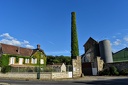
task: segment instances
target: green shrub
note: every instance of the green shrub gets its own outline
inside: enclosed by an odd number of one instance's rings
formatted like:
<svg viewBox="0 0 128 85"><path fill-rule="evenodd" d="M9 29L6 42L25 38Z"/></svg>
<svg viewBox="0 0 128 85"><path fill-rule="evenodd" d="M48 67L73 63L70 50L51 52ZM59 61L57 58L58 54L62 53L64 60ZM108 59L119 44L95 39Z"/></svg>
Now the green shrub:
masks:
<svg viewBox="0 0 128 85"><path fill-rule="evenodd" d="M105 68L104 70L99 72L99 75L110 75L110 73L109 68Z"/></svg>
<svg viewBox="0 0 128 85"><path fill-rule="evenodd" d="M108 67L107 70L106 68L103 72L103 75L110 75L110 72Z"/></svg>
<svg viewBox="0 0 128 85"><path fill-rule="evenodd" d="M119 72L117 70L114 74L114 75L118 76L119 74Z"/></svg>
<svg viewBox="0 0 128 85"><path fill-rule="evenodd" d="M106 68L102 71L99 72L99 75L119 75L119 72L118 72L116 67L115 66L111 66L111 67Z"/></svg>
<svg viewBox="0 0 128 85"><path fill-rule="evenodd" d="M111 66L110 68L109 66L110 74L111 75L119 75L119 72L118 72L116 67L115 66Z"/></svg>
<svg viewBox="0 0 128 85"><path fill-rule="evenodd" d="M120 71L120 75L128 75L128 69L122 69L124 70Z"/></svg>
<svg viewBox="0 0 128 85"><path fill-rule="evenodd" d="M6 73L10 71L11 70L11 66L3 66L1 70L2 73Z"/></svg>
<svg viewBox="0 0 128 85"><path fill-rule="evenodd" d="M2 67L3 66L7 66L9 63L9 59L8 55L2 55L2 57L0 57L0 66Z"/></svg>

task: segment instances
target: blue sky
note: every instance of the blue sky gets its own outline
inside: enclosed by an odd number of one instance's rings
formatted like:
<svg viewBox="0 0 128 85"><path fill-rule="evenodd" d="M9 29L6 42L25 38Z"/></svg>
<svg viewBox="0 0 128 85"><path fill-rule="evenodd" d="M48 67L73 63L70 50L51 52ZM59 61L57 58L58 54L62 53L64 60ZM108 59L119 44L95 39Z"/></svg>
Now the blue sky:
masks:
<svg viewBox="0 0 128 85"><path fill-rule="evenodd" d="M124 48L128 46L128 0L0 0L0 42L3 43L14 45L22 46L23 47L36 48L36 45L40 43L41 47L47 55L63 55L70 56L71 44L71 12L75 11L76 13L77 30L78 34L79 47L80 55L84 53L84 49L83 46L90 36L91 37L98 41L100 41L106 39L110 40L113 53Z"/></svg>

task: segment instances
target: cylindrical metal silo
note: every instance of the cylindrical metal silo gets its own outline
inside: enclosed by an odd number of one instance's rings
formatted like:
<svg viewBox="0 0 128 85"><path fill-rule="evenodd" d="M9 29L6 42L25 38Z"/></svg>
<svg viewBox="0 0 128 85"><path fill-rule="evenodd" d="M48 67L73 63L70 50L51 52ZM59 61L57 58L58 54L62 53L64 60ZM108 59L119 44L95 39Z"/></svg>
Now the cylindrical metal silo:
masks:
<svg viewBox="0 0 128 85"><path fill-rule="evenodd" d="M101 58L103 59L105 63L112 63L113 62L112 53L111 49L110 42L109 40L104 40L99 42L100 54Z"/></svg>

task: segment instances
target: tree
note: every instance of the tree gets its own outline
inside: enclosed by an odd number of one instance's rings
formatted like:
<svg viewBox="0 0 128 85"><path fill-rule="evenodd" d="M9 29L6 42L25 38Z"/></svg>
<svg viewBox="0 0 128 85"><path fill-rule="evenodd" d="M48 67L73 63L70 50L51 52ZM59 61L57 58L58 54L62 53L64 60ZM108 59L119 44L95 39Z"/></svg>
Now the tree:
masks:
<svg viewBox="0 0 128 85"><path fill-rule="evenodd" d="M67 65L71 65L71 57L67 56L64 56L60 55L62 56L57 56L47 55L47 64L60 63L65 63Z"/></svg>
<svg viewBox="0 0 128 85"><path fill-rule="evenodd" d="M73 12L71 14L71 57L72 59L76 59L77 56L79 56L79 52L78 41L77 34L76 21L76 14L77 13Z"/></svg>

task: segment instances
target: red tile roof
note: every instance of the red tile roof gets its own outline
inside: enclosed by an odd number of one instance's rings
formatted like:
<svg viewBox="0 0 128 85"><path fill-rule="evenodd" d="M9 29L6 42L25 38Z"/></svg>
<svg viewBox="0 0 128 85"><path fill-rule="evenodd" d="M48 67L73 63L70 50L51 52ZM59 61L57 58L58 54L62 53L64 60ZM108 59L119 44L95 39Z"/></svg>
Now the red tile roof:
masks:
<svg viewBox="0 0 128 85"><path fill-rule="evenodd" d="M5 54L17 55L26 56L31 56L33 52L33 49L25 48L17 46L9 45L1 43L0 44L2 46L0 46L2 50L2 53Z"/></svg>

